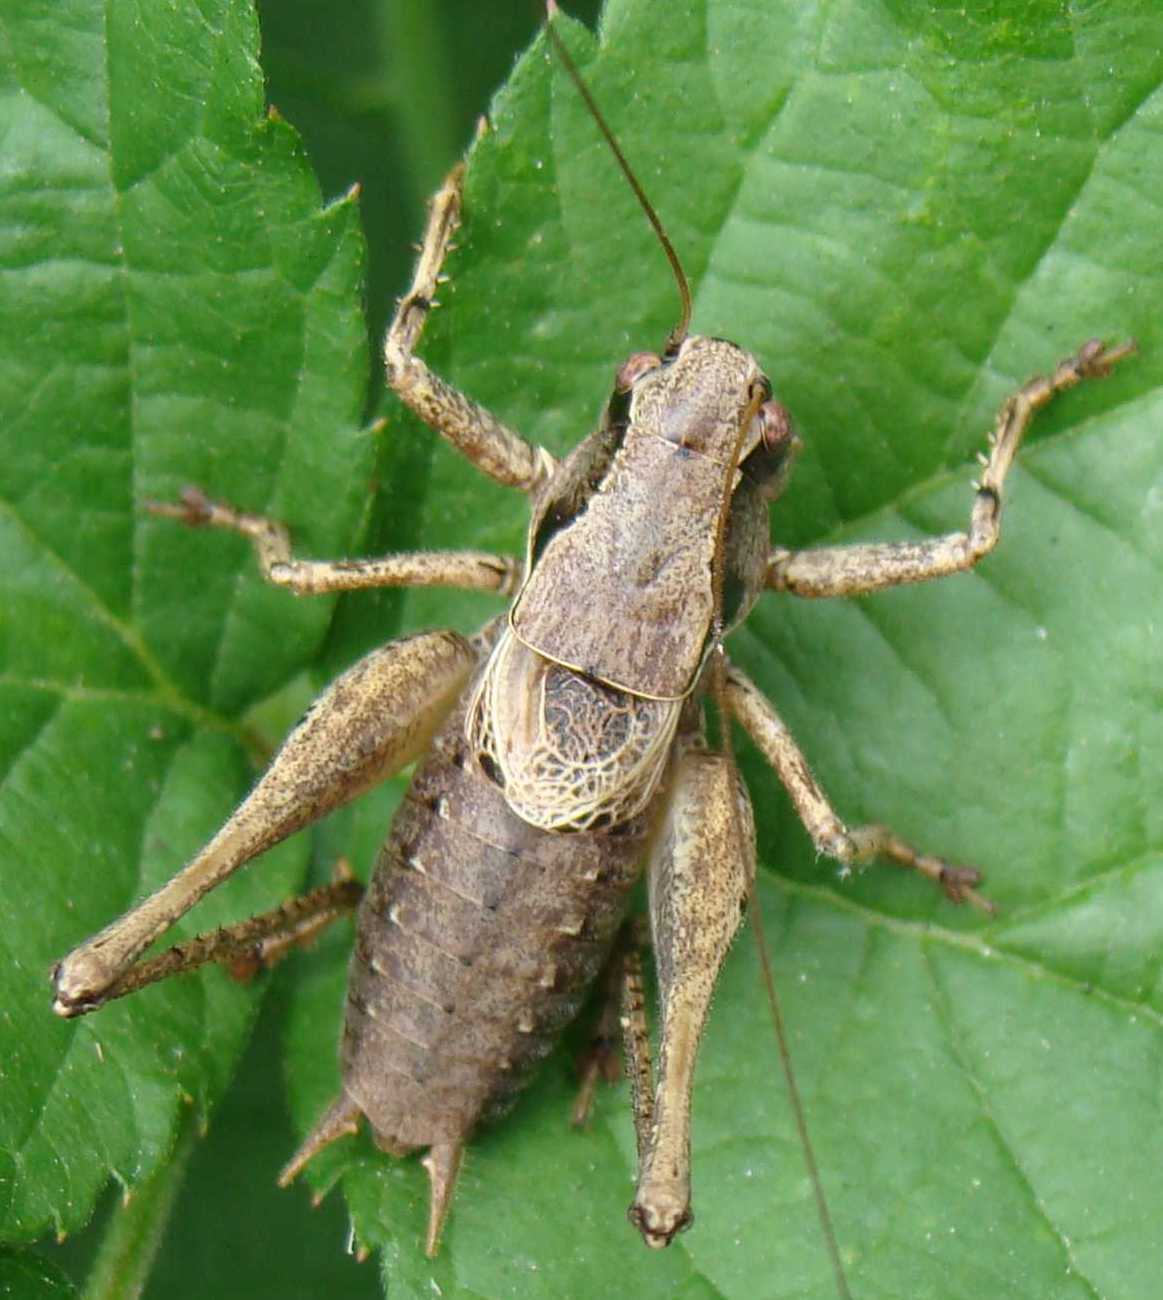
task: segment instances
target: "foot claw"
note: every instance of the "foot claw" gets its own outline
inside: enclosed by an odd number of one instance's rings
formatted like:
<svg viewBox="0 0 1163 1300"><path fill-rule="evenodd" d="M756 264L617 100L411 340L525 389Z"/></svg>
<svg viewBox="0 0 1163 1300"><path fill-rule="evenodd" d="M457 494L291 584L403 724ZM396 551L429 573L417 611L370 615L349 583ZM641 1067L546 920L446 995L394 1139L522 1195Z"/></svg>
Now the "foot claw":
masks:
<svg viewBox="0 0 1163 1300"><path fill-rule="evenodd" d="M214 508L208 497L198 487L188 486L181 491L178 503L148 500L143 503L143 507L150 515L174 519L191 527L205 526L211 522Z"/></svg>
<svg viewBox="0 0 1163 1300"><path fill-rule="evenodd" d="M1075 358L1066 364L1076 372L1079 378L1100 378L1109 375L1117 364L1125 358L1137 351L1137 343L1132 339L1108 348L1103 340L1095 338L1090 340L1082 346Z"/></svg>
<svg viewBox="0 0 1163 1300"><path fill-rule="evenodd" d="M977 868L943 865L938 874L938 883L947 897L954 903L960 905L970 903L987 914L992 916L997 910L996 905L982 895L974 888L982 883L983 875Z"/></svg>

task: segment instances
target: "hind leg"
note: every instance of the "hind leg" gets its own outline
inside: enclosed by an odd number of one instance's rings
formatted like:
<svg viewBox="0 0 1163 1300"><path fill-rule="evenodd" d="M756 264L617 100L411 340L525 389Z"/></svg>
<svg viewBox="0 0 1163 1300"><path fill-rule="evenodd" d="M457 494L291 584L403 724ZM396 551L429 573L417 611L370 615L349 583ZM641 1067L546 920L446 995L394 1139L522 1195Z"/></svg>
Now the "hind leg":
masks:
<svg viewBox="0 0 1163 1300"><path fill-rule="evenodd" d="M66 1018L92 1011L107 1001L143 951L201 898L254 857L392 775L424 752L433 734L464 689L477 657L471 646L455 632L438 632L409 637L372 652L341 676L320 697L285 742L265 774L221 830L181 872L135 908L67 955L54 969L55 1011Z"/></svg>

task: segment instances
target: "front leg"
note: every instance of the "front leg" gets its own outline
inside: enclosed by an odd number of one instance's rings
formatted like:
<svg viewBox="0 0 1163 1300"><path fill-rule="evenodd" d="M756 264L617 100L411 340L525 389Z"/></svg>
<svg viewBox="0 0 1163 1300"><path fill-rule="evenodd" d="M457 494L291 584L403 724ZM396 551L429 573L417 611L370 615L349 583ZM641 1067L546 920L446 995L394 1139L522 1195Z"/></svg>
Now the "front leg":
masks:
<svg viewBox="0 0 1163 1300"><path fill-rule="evenodd" d="M1003 484L1023 437L1036 412L1050 402L1053 397L1087 379L1107 376L1118 362L1134 351L1134 343L1124 343L1108 349L1100 340L1091 340L1073 357L1060 363L1050 378L1036 377L1003 404L989 440L990 452L978 483L968 532L953 533L925 541L827 547L798 551L774 548L768 561L767 586L804 597L847 596L865 594L895 586L936 578L968 570L992 550L998 541Z"/></svg>
<svg viewBox="0 0 1163 1300"><path fill-rule="evenodd" d="M408 407L485 473L501 484L532 492L546 479L556 463L547 449L532 446L485 409L436 376L414 353L429 312L436 304L437 285L442 282L441 269L460 219L464 165L457 163L431 202L427 226L411 288L400 301L385 340L385 358L388 383Z"/></svg>

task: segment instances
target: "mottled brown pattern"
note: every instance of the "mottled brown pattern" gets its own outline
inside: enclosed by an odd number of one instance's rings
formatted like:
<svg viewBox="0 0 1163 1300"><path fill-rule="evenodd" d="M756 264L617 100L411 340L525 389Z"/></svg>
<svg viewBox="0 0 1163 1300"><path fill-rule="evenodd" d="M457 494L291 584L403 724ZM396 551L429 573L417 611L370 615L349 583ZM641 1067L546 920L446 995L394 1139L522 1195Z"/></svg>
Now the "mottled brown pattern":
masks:
<svg viewBox="0 0 1163 1300"><path fill-rule="evenodd" d="M650 872L650 904L661 1015L658 1085L647 1117L636 1113L640 1156L638 1184L629 1215L651 1247L662 1247L691 1222L690 1140L692 1094L697 1053L718 975L741 921L755 872L755 831L749 797L730 758L695 746L682 753L676 761L670 799L652 857Z"/></svg>
<svg viewBox="0 0 1163 1300"><path fill-rule="evenodd" d="M648 371L636 381L625 439L583 510L547 542L511 613L511 625L523 642L547 658L616 687L653 698L680 698L692 689L708 648L713 611L713 565L721 515L728 501L749 422L758 409L762 375L754 358L731 343L692 335L671 364ZM618 619L600 616L603 610L617 607Z"/></svg>
<svg viewBox="0 0 1163 1300"><path fill-rule="evenodd" d="M208 892L261 852L367 790L424 753L438 724L446 717L471 674L476 654L465 639L454 632L431 632L409 637L374 650L340 676L312 705L248 796L216 835L185 868L137 907L66 956L54 971L56 1013L67 1017L85 1013L108 999L109 991L147 946Z"/></svg>
<svg viewBox="0 0 1163 1300"><path fill-rule="evenodd" d="M467 734L473 754L504 790L506 803L523 821L546 830L576 832L621 825L641 813L656 793L671 753L682 702L645 699L584 677L532 651L505 628L468 703Z"/></svg>
<svg viewBox="0 0 1163 1300"><path fill-rule="evenodd" d="M485 473L531 495L527 576L494 664L480 674L500 623L470 644L452 632L413 637L369 654L322 695L226 826L176 878L58 964L55 1009L66 1017L94 1009L120 989L204 958L233 960L255 935L285 948L353 898L343 883L135 969L140 953L208 890L264 849L424 754L361 906L342 1043L343 1089L282 1174L286 1182L324 1146L353 1131L365 1114L380 1144L392 1153L424 1148L431 1189L427 1250L435 1254L468 1135L507 1106L578 1006L606 958L643 858L647 859L662 1018L657 1087L650 1078L648 1038L632 953L619 963L625 986L641 1171L632 1214L650 1245L663 1246L690 1221L689 1123L694 1061L716 975L736 929L755 861L750 809L729 757L706 751L700 693L714 675L717 699L744 724L784 785L818 850L851 865L878 855L932 878L956 901L976 901L977 872L919 852L879 824L847 828L776 712L748 680L713 652L766 586L802 595L856 594L969 568L997 542L1003 482L1035 409L1085 377L1103 375L1131 349L1090 342L1046 379L1028 383L1000 411L967 531L925 542L771 551L765 507L780 491L799 445L755 358L729 342L676 332L664 357L636 356L622 368L602 425L561 465L433 374L415 352L459 215L461 166L435 197L412 287L401 303L385 344L389 381L402 399ZM195 489L155 512L248 536L268 580L301 592L411 583L511 591L522 567L507 558L462 551L333 563L294 560L283 525L210 500Z"/></svg>
<svg viewBox="0 0 1163 1300"><path fill-rule="evenodd" d="M368 1118L378 1139L392 1151L463 1139L478 1123L505 1110L576 1010L609 951L642 857L647 825L644 818L612 835L596 832L561 835L537 830L513 815L502 795L473 765L463 739L463 715L458 712L443 729L409 789L361 909L343 1042L344 1092Z"/></svg>

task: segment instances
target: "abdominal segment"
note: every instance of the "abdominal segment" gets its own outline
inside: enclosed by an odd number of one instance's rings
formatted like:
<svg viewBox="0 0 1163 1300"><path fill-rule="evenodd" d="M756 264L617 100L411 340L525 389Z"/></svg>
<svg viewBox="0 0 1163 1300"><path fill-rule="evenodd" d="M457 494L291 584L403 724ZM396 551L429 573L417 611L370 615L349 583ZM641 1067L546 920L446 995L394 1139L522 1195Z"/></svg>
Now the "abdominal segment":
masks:
<svg viewBox="0 0 1163 1300"><path fill-rule="evenodd" d="M463 1140L479 1122L505 1110L568 1021L573 1017L609 951L642 857L649 822L645 816L621 823L609 832L550 833L529 824L513 813L502 790L484 776L465 742L464 716L459 710L439 734L397 814L360 912L343 1042L344 1094L368 1118L381 1146L396 1152Z"/></svg>

